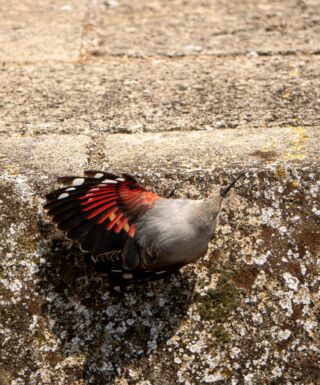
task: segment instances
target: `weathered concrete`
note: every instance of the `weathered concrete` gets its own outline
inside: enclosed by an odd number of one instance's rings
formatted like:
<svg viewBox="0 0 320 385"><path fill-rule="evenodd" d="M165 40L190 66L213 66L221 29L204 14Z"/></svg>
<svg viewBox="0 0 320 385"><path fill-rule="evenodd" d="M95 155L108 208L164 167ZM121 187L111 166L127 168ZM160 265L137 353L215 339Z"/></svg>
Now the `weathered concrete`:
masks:
<svg viewBox="0 0 320 385"><path fill-rule="evenodd" d="M18 0L0 0L0 7L1 11L0 18L0 62L29 62L49 60L70 60L78 58L81 49L83 28L81 22L83 20L87 2L86 0L69 0L66 2L62 0L55 0L54 2L47 0L26 0L22 1Z"/></svg>
<svg viewBox="0 0 320 385"><path fill-rule="evenodd" d="M87 148L91 140L87 136L81 135L52 135L44 137L13 135L8 137L2 136L0 144L0 157L1 161L0 168L1 172L8 172L12 175L23 174L29 177L40 178L46 178L50 175L55 178L63 173L69 173L87 166Z"/></svg>
<svg viewBox="0 0 320 385"><path fill-rule="evenodd" d="M41 1L1 2L0 26L0 385L128 385L218 384L233 385L319 385L320 218L319 73L319 9L317 0L299 1L150 1L102 0L53 2ZM247 174L224 203L216 236L203 260L162 281L112 289L102 267L96 266L49 224L42 208L44 194L57 186L55 177L66 174L80 174L85 167L133 173L150 188L164 195L173 192L175 197L201 198L228 182L243 169Z"/></svg>
<svg viewBox="0 0 320 385"><path fill-rule="evenodd" d="M185 130L244 127L275 127L287 125L320 125L320 57L297 57L217 59L188 59L168 61L164 60L112 60L105 63L39 65L17 66L5 66L0 73L1 91L0 132L16 132L33 134L58 133L127 132Z"/></svg>
<svg viewBox="0 0 320 385"><path fill-rule="evenodd" d="M286 127L265 130L241 129L216 130L209 132L181 132L127 135L101 135L90 145L90 164L96 163L117 169L122 169L131 165L131 171L141 168L161 169L169 172L173 166L174 171L193 173L194 169L198 168L209 173L215 168L229 168L233 166L251 167L260 164L262 159L265 162L274 162L301 161L305 164L313 164L315 160L320 161L320 131L318 127Z"/></svg>
<svg viewBox="0 0 320 385"><path fill-rule="evenodd" d="M93 2L85 37L90 42L90 46L85 53L97 56L108 55L150 56L159 55L172 56L205 54L220 55L235 55L256 52L261 54L307 52L319 52L320 46L319 38L320 28L319 5L317 0L300 1L294 0L281 1L253 0L239 0L231 2L226 0L203 1L193 0L156 1L124 0L126 1Z"/></svg>

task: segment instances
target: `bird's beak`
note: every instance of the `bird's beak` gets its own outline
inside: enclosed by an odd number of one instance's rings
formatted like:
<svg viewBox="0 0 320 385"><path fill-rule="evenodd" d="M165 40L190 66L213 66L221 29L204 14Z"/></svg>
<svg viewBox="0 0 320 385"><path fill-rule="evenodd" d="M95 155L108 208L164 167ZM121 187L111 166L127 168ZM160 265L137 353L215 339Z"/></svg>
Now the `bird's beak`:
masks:
<svg viewBox="0 0 320 385"><path fill-rule="evenodd" d="M234 188L235 183L242 177L245 175L245 172L243 172L233 180L226 188L222 189L221 188L220 195L220 196L222 199L226 197L229 191L233 186Z"/></svg>

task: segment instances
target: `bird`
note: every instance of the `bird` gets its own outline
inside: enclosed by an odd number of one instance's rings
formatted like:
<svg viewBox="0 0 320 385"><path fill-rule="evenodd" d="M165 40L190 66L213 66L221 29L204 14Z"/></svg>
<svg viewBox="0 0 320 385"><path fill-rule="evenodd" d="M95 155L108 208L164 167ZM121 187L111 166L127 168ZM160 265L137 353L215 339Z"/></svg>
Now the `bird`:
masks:
<svg viewBox="0 0 320 385"><path fill-rule="evenodd" d="M136 178L128 174L116 175L112 173L94 170L86 170L83 176L67 176L57 178L63 187L47 194L44 208L54 224L70 239L78 244L82 252L89 253L95 263L103 263L108 274L122 280L141 279L169 274L178 270L187 264L195 262L207 253L209 243L213 238L222 202L230 190L244 173L240 174L225 188L205 199L197 200L182 198L166 198L148 190L140 185Z"/></svg>

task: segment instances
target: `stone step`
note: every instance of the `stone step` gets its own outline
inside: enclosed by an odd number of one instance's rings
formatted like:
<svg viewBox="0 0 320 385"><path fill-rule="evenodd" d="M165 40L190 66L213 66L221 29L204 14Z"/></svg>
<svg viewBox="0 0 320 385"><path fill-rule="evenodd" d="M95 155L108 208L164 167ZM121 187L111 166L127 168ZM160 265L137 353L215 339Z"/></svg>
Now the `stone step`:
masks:
<svg viewBox="0 0 320 385"><path fill-rule="evenodd" d="M27 384L47 383L68 385L116 383L121 384L133 376L141 385L146 379L153 384L193 383L195 377L201 384L226 379L231 383L241 383L243 378L258 378L261 383L269 383L270 378L285 378L296 384L317 383L319 357L317 325L319 302L320 177L319 158L319 132L317 128L300 127L263 130L218 130L211 132L150 133L131 135L54 135L1 137L0 146L0 282L1 316L3 343L1 377L7 383L14 381ZM78 174L89 167L120 172L133 172L143 184L166 197L173 190L174 197L202 198L226 185L243 169L246 173L224 201L215 237L205 258L183 269L180 275L159 281L111 289L109 279L59 232L50 224L42 208L45 193L59 186L54 179L59 175Z"/></svg>
<svg viewBox="0 0 320 385"><path fill-rule="evenodd" d="M108 61L104 63L37 65L19 66L7 66L0 73L1 90L0 131L5 134L15 132L34 134L61 133L124 132L133 133L145 131L194 130L209 130L215 128L255 127L263 129L287 125L320 126L320 57L306 57L287 57L222 60L204 60L188 59L168 61L164 60L136 60Z"/></svg>
<svg viewBox="0 0 320 385"><path fill-rule="evenodd" d="M268 55L277 54L293 54L301 52L318 53L320 48L319 37L319 4L317 0L312 0L300 2L293 0L281 1L257 0L240 0L231 3L227 0L200 1L196 0L155 1L126 0L108 2L102 1L92 2L88 16L88 27L84 35L84 54L99 56L119 55L124 56L168 56L197 55L201 54L219 56L231 55L260 54Z"/></svg>

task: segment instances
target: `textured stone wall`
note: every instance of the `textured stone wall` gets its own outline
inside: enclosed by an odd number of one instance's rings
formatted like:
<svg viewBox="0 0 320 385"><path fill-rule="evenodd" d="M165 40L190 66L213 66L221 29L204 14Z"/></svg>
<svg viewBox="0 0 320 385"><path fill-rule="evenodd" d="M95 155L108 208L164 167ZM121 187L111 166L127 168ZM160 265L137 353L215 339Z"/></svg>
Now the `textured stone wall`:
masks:
<svg viewBox="0 0 320 385"><path fill-rule="evenodd" d="M316 385L320 383L319 366L320 235L319 32L320 18L318 1L177 1L38 1L3 1L0 28L1 97L0 104L0 385L126 385L220 384L233 385ZM122 286L111 285L101 266L96 266L50 224L42 208L45 194L57 186L56 176L81 174L85 168L131 173L152 190L166 196L174 190L174 197L202 198L224 186L242 170L245 176L224 202L216 235L204 259L163 280Z"/></svg>

